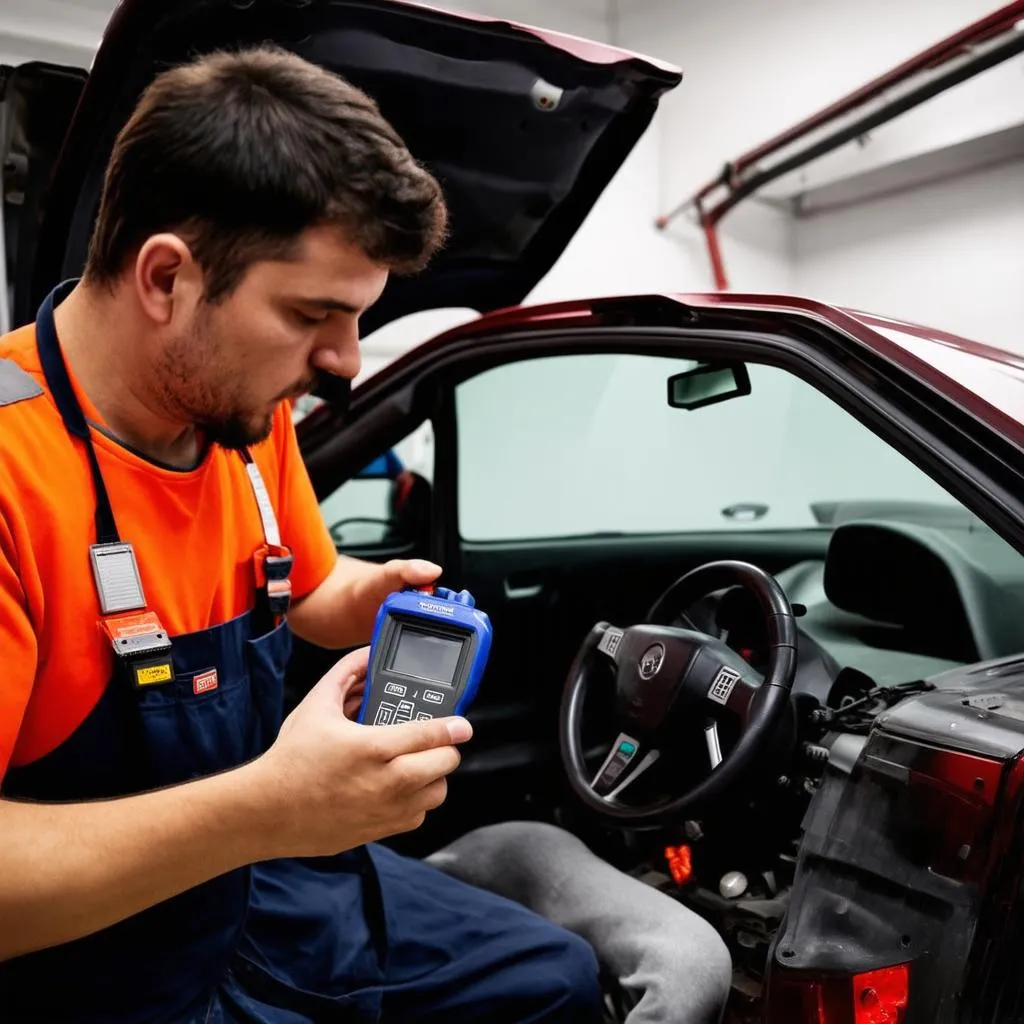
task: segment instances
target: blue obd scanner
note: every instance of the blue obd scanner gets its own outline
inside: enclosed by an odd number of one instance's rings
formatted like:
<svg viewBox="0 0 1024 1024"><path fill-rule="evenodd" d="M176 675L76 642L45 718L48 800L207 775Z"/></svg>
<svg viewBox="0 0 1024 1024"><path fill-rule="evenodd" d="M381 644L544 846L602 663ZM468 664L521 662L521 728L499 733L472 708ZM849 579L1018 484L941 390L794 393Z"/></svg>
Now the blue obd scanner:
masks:
<svg viewBox="0 0 1024 1024"><path fill-rule="evenodd" d="M474 699L489 656L492 634L489 617L477 608L469 591L454 592L445 588L407 589L391 594L380 607L374 628L365 690L357 721L366 725L385 725L464 714Z"/></svg>

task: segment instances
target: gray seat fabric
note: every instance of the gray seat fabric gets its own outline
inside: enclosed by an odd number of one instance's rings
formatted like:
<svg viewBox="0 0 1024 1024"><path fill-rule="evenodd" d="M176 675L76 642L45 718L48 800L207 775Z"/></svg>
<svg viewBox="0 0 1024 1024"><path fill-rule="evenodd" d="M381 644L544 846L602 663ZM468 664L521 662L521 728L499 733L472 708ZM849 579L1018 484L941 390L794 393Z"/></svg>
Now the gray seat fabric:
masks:
<svg viewBox="0 0 1024 1024"><path fill-rule="evenodd" d="M604 971L622 987L628 1007L626 1024L716 1024L723 1015L731 980L731 959L723 940L708 923L681 904L600 860L576 837L558 827L536 822L508 822L475 830L426 859L437 868L461 880L516 901L586 939L595 950Z"/></svg>

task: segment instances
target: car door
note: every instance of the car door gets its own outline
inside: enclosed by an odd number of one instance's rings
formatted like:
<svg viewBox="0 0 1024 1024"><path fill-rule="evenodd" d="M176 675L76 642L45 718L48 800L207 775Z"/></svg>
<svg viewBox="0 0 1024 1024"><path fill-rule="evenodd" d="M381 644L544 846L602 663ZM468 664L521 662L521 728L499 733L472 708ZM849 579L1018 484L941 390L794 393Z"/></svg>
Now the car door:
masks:
<svg viewBox="0 0 1024 1024"><path fill-rule="evenodd" d="M837 507L861 501L950 504L949 494L839 405L805 380L775 365L747 364L751 391L691 409L672 406L669 382L696 364L680 355L579 351L510 361L471 376L452 387L446 411L452 420L436 450L435 485L454 494L443 525L453 585L468 587L494 623L493 659L473 713L478 738L468 772L480 775L477 791L498 794L521 813L551 809L559 794L558 707L570 661L592 625L601 620L624 626L643 621L661 591L686 572L709 561L740 558L777 575L794 601L823 602L822 569ZM711 632L718 625L705 619L698 624Z"/></svg>
<svg viewBox="0 0 1024 1024"><path fill-rule="evenodd" d="M562 798L557 729L559 699L572 657L591 625L601 620L624 626L643 621L657 596L680 575L705 562L726 558L748 560L777 575L796 600L821 600L821 573L837 506L859 501L949 502L945 492L859 421L805 380L775 366L748 363L749 393L737 392L691 409L672 404L669 383L697 364L678 352L593 351L580 346L526 358L512 347L502 359L488 358L484 369L452 369L450 381L429 383L428 356L421 357L423 386L433 397L423 402L423 426L432 436L428 540L419 550L445 565L444 583L470 589L495 626L490 665L471 715L476 734L452 783L448 800L419 834L401 842L411 849L426 849L474 825L510 817L553 817ZM324 479L324 465L314 456L315 476ZM704 619L698 625L714 631L716 622ZM378 413L390 404L382 393Z"/></svg>
<svg viewBox="0 0 1024 1024"><path fill-rule="evenodd" d="M320 497L321 514L340 554L379 564L391 559L436 558L430 535L432 520L433 432L429 421L419 426L397 444L384 449L338 486L330 487ZM326 650L296 637L286 681L287 705L293 706L338 657L338 652ZM297 429L302 430L302 417L297 415Z"/></svg>

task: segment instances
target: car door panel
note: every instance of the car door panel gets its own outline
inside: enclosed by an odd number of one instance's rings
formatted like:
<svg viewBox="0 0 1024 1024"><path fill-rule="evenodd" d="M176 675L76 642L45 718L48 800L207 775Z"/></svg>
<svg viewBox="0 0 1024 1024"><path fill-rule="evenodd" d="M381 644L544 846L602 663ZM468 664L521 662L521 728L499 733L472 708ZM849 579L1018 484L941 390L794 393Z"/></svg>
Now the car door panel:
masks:
<svg viewBox="0 0 1024 1024"><path fill-rule="evenodd" d="M560 542L463 545L459 583L475 594L478 606L486 610L494 628L492 655L485 684L476 702L477 713L501 714L498 709L530 703L550 712L551 694L558 695L574 653L592 625L602 619L624 627L645 620L647 611L662 591L682 574L707 562L725 558L748 560L773 573L799 562L824 558L829 531L810 530L770 534L723 533L651 538L631 537L568 540Z"/></svg>
<svg viewBox="0 0 1024 1024"><path fill-rule="evenodd" d="M512 816L549 816L563 795L557 733L558 709L565 677L578 646L594 622L605 620L624 626L642 621L657 596L678 577L698 565L722 558L741 558L775 573L795 563L824 557L828 531L809 530L756 535L739 532L653 537L588 538L553 541L462 545L460 564L449 583L469 589L492 620L494 639L488 669L469 717L474 726L474 740L463 752L463 763L451 781L447 801L420 836L398 842L406 849L425 848L448 839L455 830Z"/></svg>

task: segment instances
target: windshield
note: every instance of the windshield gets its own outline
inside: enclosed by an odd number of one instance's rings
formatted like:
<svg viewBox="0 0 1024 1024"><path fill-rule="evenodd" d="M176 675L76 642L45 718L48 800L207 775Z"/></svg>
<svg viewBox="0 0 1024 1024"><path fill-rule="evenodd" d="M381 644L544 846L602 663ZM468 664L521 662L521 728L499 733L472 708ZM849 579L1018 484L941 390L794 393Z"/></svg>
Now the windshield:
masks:
<svg viewBox="0 0 1024 1024"><path fill-rule="evenodd" d="M696 364L691 361L638 355L582 354L528 360L498 367L461 384L457 391L460 531L466 540L477 541L635 533L827 529L855 505L899 503L905 510L967 516L963 508L921 470L830 399L787 371L763 365L748 365L750 392L693 410L669 405L669 379Z"/></svg>

